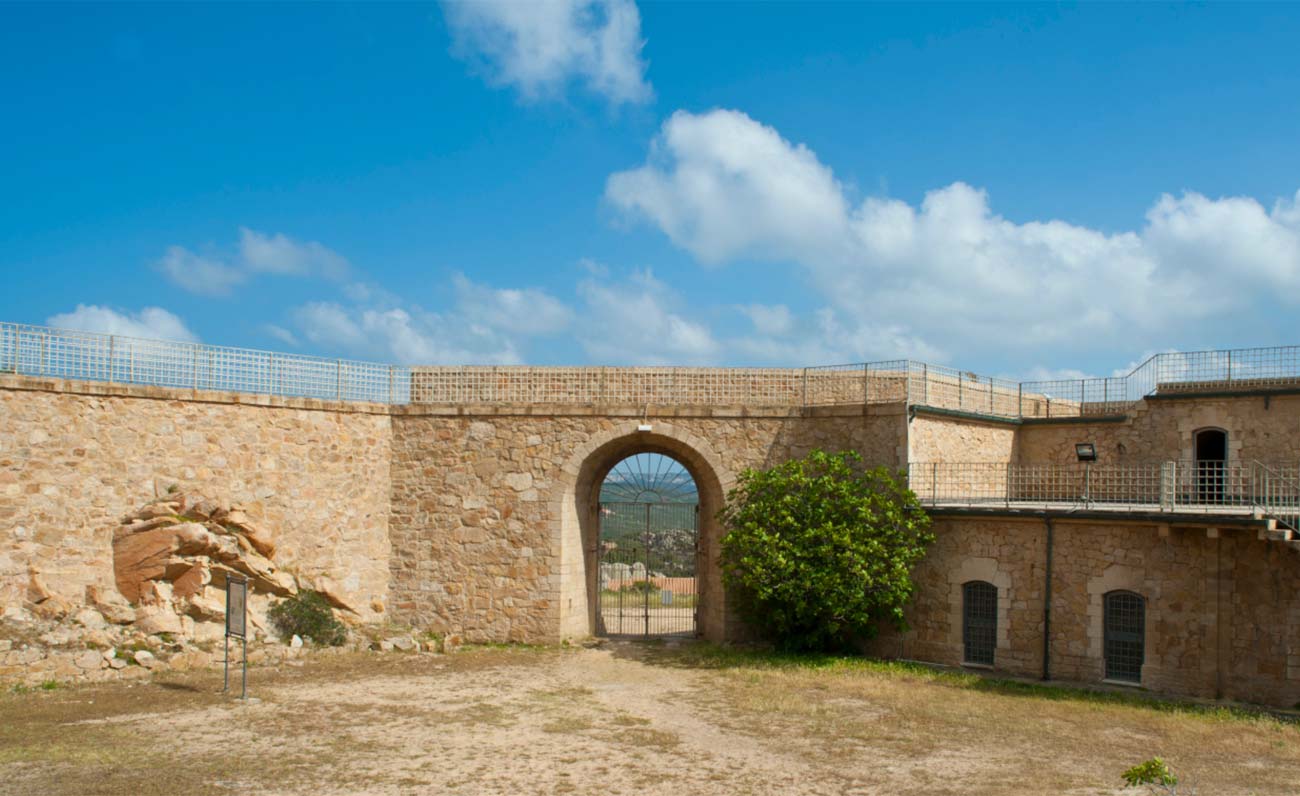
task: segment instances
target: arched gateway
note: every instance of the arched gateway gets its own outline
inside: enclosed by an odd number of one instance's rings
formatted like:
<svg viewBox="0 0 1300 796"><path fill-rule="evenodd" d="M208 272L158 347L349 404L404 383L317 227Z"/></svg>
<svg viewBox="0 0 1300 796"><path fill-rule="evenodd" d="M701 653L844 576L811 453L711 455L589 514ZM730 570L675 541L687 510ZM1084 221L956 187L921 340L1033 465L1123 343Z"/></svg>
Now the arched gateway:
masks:
<svg viewBox="0 0 1300 796"><path fill-rule="evenodd" d="M598 542L595 548L597 580L592 598L595 604L595 630L599 635L640 637L693 636L697 633L698 581L701 553L698 543L698 494L692 477L678 460L659 453L641 452L621 459L607 475L600 487L598 515Z"/></svg>
<svg viewBox="0 0 1300 796"><path fill-rule="evenodd" d="M611 634L654 635L688 632L717 641L728 637L724 596L717 564L720 529L717 517L732 479L707 441L667 424L655 424L648 430L611 430L595 436L574 453L564 470L558 506L561 559L560 572L560 624L563 637ZM622 505L606 505L606 537L602 545L602 489L619 464L639 454L653 454L679 465L692 482L699 507L680 501L673 507L652 507L644 494L631 501L605 501ZM632 560L631 549L635 547L642 559L647 538L654 544L656 532L670 526L683 526L673 516L688 510L696 517L693 569L696 593L690 597L689 623L667 619L682 612L663 612L664 601L682 599L665 597L652 575L670 577L668 570L683 562ZM651 585L662 621L647 618ZM653 577L622 579L625 566L628 574L648 571ZM635 511L642 511L642 525L636 526ZM650 558L663 555L663 551L652 551ZM638 604L641 618L639 625L636 618Z"/></svg>

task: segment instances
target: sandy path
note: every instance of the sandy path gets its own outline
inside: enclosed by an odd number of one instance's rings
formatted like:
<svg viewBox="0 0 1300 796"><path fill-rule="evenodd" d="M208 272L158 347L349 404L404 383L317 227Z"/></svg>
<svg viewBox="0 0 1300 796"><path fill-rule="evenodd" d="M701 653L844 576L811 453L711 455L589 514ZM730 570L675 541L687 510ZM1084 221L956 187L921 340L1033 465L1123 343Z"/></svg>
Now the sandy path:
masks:
<svg viewBox="0 0 1300 796"><path fill-rule="evenodd" d="M247 746L253 755L272 756L311 746L339 772L339 781L285 782L282 790L266 790L266 782L256 783L259 793L390 794L425 792L480 794L566 793L614 796L639 794L748 793L844 794L844 782L827 783L798 755L782 752L781 745L733 733L715 723L699 705L708 690L709 673L649 666L624 654L631 646L613 644L550 656L526 666L505 665L471 672L446 672L446 664L430 666L427 673L359 679L341 683L281 686L264 693L262 702L238 708L222 706L167 716L165 723L145 714L127 718L143 729L166 728L158 742L183 737L188 747L208 747L224 741ZM254 785L235 780L223 784L237 793Z"/></svg>

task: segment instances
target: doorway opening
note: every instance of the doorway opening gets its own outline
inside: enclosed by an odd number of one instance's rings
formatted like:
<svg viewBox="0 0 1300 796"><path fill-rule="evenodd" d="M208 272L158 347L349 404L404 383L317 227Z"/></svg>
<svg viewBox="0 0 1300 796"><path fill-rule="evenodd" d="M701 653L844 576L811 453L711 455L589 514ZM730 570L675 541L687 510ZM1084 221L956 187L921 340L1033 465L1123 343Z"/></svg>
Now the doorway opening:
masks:
<svg viewBox="0 0 1300 796"><path fill-rule="evenodd" d="M643 637L694 636L698 632L699 582L699 493L693 477L680 461L663 453L641 452L622 459L609 470L599 489L599 541L597 545L596 631L598 635Z"/></svg>
<svg viewBox="0 0 1300 796"><path fill-rule="evenodd" d="M1201 503L1225 503L1228 443L1226 430L1214 428L1198 430L1194 435L1195 471L1197 501Z"/></svg>

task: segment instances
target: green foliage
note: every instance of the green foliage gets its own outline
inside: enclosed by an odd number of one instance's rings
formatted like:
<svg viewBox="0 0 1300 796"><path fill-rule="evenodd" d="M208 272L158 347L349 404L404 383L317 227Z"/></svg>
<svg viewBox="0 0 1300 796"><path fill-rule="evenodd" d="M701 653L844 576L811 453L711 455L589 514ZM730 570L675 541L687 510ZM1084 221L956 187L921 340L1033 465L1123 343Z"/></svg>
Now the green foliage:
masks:
<svg viewBox="0 0 1300 796"><path fill-rule="evenodd" d="M844 650L876 635L882 621L903 629L903 607L914 591L910 572L933 540L929 518L901 476L882 468L862 470L860 456L853 452L829 453L818 450L765 471L744 470L720 517L728 530L722 541L723 578L741 612L753 627L765 631L780 648L790 650Z"/></svg>
<svg viewBox="0 0 1300 796"><path fill-rule="evenodd" d="M39 688L42 690L49 691L56 690L62 686L57 680L51 679L40 682Z"/></svg>
<svg viewBox="0 0 1300 796"><path fill-rule="evenodd" d="M1125 771L1122 776L1128 787L1149 786L1151 790L1164 792L1172 794L1176 792L1177 779L1163 759L1159 757L1154 757Z"/></svg>
<svg viewBox="0 0 1300 796"><path fill-rule="evenodd" d="M318 592L311 590L301 590L296 594L273 604L266 615L282 637L287 640L296 634L321 646L342 646L347 640L347 629L335 616L327 600Z"/></svg>

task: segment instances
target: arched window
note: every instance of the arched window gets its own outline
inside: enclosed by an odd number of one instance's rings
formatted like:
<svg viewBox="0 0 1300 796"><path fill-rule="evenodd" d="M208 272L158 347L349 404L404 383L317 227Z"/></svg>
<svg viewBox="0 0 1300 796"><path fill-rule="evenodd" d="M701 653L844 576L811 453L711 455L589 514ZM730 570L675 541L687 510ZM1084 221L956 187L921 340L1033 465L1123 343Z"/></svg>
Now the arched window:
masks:
<svg viewBox="0 0 1300 796"><path fill-rule="evenodd" d="M1104 639L1105 679L1125 682L1140 683L1144 657L1145 635L1145 600L1138 594L1127 591L1113 591L1104 595Z"/></svg>
<svg viewBox="0 0 1300 796"><path fill-rule="evenodd" d="M993 665L995 652L997 631L997 588L992 584L982 581L972 581L963 585L963 661L968 664Z"/></svg>

